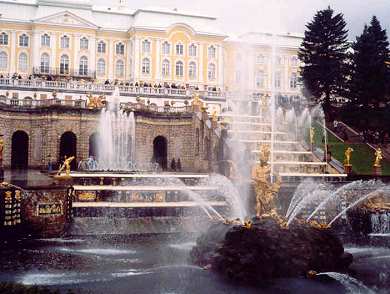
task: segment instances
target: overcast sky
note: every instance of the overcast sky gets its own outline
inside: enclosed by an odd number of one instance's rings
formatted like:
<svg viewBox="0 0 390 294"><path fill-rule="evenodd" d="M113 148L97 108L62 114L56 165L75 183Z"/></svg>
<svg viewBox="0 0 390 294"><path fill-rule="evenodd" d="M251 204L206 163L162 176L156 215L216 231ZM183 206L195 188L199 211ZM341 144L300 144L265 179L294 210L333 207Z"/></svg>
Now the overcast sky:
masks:
<svg viewBox="0 0 390 294"><path fill-rule="evenodd" d="M237 34L250 31L268 31L291 32L303 33L307 22L312 19L315 11L325 8L329 5L336 11L343 13L347 22L350 33L350 39L354 39L354 37L362 32L364 24L369 22L373 14L376 15L389 35L390 29L390 0L277 0L166 0L127 0L130 8L162 7L187 11L215 16L218 17L221 28L229 34ZM119 0L94 0L97 4L106 5L110 2L113 3Z"/></svg>

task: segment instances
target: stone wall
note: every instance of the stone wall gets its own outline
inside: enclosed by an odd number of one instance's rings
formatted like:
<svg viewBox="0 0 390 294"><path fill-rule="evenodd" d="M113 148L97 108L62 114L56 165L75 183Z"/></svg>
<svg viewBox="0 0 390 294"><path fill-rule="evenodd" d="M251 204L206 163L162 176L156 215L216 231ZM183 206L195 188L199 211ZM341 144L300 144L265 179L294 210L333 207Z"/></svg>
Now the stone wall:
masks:
<svg viewBox="0 0 390 294"><path fill-rule="evenodd" d="M80 109L60 107L51 107L36 109L13 108L0 106L0 127L5 143L3 164L6 168L11 166L12 142L12 136L17 131L24 131L29 137L28 156L28 164L30 168L45 168L49 160L49 154L53 162L59 162L60 144L61 135L67 132L73 132L77 139L77 161L87 158L89 154L89 137L98 130L99 111L90 109ZM135 112L136 128L136 164L149 163L153 155L153 140L158 136L163 136L167 141L167 149L168 153L167 160L169 168L172 158L180 159L184 171L204 171L215 170L217 157L216 152L219 140L218 131L215 123L210 121L207 113L198 110L193 113L162 113L139 111Z"/></svg>

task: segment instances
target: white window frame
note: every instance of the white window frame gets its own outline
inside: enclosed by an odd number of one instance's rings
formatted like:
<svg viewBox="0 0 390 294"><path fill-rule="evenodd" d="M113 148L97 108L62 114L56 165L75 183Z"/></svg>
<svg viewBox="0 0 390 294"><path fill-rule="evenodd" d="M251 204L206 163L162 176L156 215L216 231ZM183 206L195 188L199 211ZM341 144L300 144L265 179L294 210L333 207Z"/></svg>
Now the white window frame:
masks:
<svg viewBox="0 0 390 294"><path fill-rule="evenodd" d="M164 59L162 63L162 76L164 77L168 77L170 74L170 64L169 60L165 59Z"/></svg>
<svg viewBox="0 0 390 294"><path fill-rule="evenodd" d="M60 41L61 45L60 43L62 49L66 49L70 48L70 37L66 35L62 35L64 36L61 36Z"/></svg>
<svg viewBox="0 0 390 294"><path fill-rule="evenodd" d="M23 33L24 34L19 35L19 39L18 41L19 47L29 47L29 36L27 34Z"/></svg>
<svg viewBox="0 0 390 294"><path fill-rule="evenodd" d="M175 51L176 55L181 56L185 55L184 54L184 47L183 43L179 42L180 43L176 43L175 47Z"/></svg>
<svg viewBox="0 0 390 294"><path fill-rule="evenodd" d="M142 60L142 64L141 67L142 65L141 71L143 75L150 75L151 71L151 63L149 58L145 58Z"/></svg>
<svg viewBox="0 0 390 294"><path fill-rule="evenodd" d="M116 55L124 55L125 51L125 47L123 43L121 42L117 42L119 43L116 43L115 47L115 51Z"/></svg>
<svg viewBox="0 0 390 294"><path fill-rule="evenodd" d="M9 37L7 33L3 32L0 35L0 45L7 46L8 46L9 42Z"/></svg>
<svg viewBox="0 0 390 294"><path fill-rule="evenodd" d="M210 45L208 48L208 58L211 59L215 59L216 57L216 47L214 45Z"/></svg>
<svg viewBox="0 0 390 294"><path fill-rule="evenodd" d="M162 44L162 51L163 55L169 55L170 53L171 47L170 49L171 45L168 41L164 41Z"/></svg>
<svg viewBox="0 0 390 294"><path fill-rule="evenodd" d="M105 42L101 40L101 42L100 40L97 44L97 51L98 53L102 53L102 54L106 53L106 42Z"/></svg>
<svg viewBox="0 0 390 294"><path fill-rule="evenodd" d="M194 57L198 56L197 55L197 47L196 45L192 43L191 45L190 43L189 50L189 56Z"/></svg>
<svg viewBox="0 0 390 294"><path fill-rule="evenodd" d="M46 34L41 35L41 47L50 47L51 38L49 34L45 33Z"/></svg>
<svg viewBox="0 0 390 294"><path fill-rule="evenodd" d="M79 66L79 75L82 76L87 76L88 74L88 57L86 56L82 56L80 57Z"/></svg>
<svg viewBox="0 0 390 294"><path fill-rule="evenodd" d="M28 70L28 56L25 52L21 52L19 55L18 60L18 67L19 71L23 72L27 72ZM22 55L25 59L23 60L21 59Z"/></svg>
<svg viewBox="0 0 390 294"><path fill-rule="evenodd" d="M88 50L89 46L89 41L87 37L83 37L79 39L81 40L79 42L80 48L80 50Z"/></svg>
<svg viewBox="0 0 390 294"><path fill-rule="evenodd" d="M211 81L215 81L216 79L216 65L214 63L210 63L209 65L208 63L208 68L207 72L208 80ZM213 70L210 69L213 68Z"/></svg>
<svg viewBox="0 0 390 294"><path fill-rule="evenodd" d="M125 74L125 65L124 61L120 59L121 60L117 60L115 64L115 75L120 78L123 78Z"/></svg>
<svg viewBox="0 0 390 294"><path fill-rule="evenodd" d="M70 70L70 65L69 67L70 61L69 56L66 54L62 54L60 58L60 74L65 74L63 75L69 74Z"/></svg>
<svg viewBox="0 0 390 294"><path fill-rule="evenodd" d="M175 67L175 76L179 78L185 77L184 76L184 62L180 60L178 60L177 62L176 60ZM179 67L177 66L182 65Z"/></svg>
<svg viewBox="0 0 390 294"><path fill-rule="evenodd" d="M7 70L8 66L8 56L7 52L3 51L1 51L0 54L0 70Z"/></svg>
<svg viewBox="0 0 390 294"><path fill-rule="evenodd" d="M146 55L149 55L151 52L151 42L147 39L146 39L142 41L142 53Z"/></svg>
<svg viewBox="0 0 390 294"><path fill-rule="evenodd" d="M50 55L46 53L43 53L40 58L40 72L43 73L49 73L50 71Z"/></svg>
<svg viewBox="0 0 390 294"><path fill-rule="evenodd" d="M197 66L196 62L192 61L189 63L188 70L189 79L193 80L197 79Z"/></svg>
<svg viewBox="0 0 390 294"><path fill-rule="evenodd" d="M97 75L100 76L104 76L106 71L106 62L103 58L99 58L101 59L98 59L97 64Z"/></svg>

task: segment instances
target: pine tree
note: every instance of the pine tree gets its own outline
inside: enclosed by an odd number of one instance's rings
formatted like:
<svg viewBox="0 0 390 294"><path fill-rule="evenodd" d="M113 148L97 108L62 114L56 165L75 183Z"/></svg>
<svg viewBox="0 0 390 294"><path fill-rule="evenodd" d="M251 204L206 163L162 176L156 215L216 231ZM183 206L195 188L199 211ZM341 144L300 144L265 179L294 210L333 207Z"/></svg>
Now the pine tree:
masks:
<svg viewBox="0 0 390 294"><path fill-rule="evenodd" d="M312 21L307 24L304 39L301 45L298 55L303 64L301 68L301 74L304 86L304 91L313 102L322 104L326 115L329 116L331 104L335 97L340 96L344 93L345 83L346 65L348 44L347 39L348 32L344 18L342 13L334 15L334 11L329 7L328 8L317 12Z"/></svg>
<svg viewBox="0 0 390 294"><path fill-rule="evenodd" d="M349 96L352 104L366 108L370 106L378 106L380 102L385 102L388 98L388 86L390 82L389 57L389 43L387 39L386 31L382 28L377 18L374 16L371 21L369 26L365 26L362 34L357 38L352 47L353 51L351 61L351 66L350 81L348 87Z"/></svg>

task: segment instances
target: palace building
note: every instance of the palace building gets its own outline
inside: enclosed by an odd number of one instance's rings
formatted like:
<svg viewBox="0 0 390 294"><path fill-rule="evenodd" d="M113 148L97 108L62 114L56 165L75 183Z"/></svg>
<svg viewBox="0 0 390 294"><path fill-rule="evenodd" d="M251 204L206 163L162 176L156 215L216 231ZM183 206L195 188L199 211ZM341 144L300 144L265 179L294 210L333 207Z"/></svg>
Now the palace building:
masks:
<svg viewBox="0 0 390 294"><path fill-rule="evenodd" d="M290 34L275 35L254 32L234 37L219 29L216 17L163 9L129 9L127 3L121 0L109 2L112 6L97 6L88 0L0 0L0 121L6 141L5 166L12 166L12 138L16 132L23 132L24 144L28 147L23 166L44 166L50 157L57 163L66 152L60 150L62 134L72 132L78 159L87 157L91 149L89 138L95 131L98 113L88 110L88 98L111 96L115 88L119 88L121 102L142 105L157 112L180 112L186 115L156 117L155 115L137 113L136 118L136 132L140 132L138 138L146 138L149 143L157 134L153 126L159 125L165 132L165 137L177 138L185 133L192 138L188 141L181 138L179 145L189 146L196 141L201 150L183 161L188 165L199 156L200 161L217 156L208 154L210 150L218 149L218 143L205 117L197 118L188 114L188 107L196 94L209 114L217 114L238 101L242 103L258 103L259 99L275 89L278 101L282 102L300 99L299 74L297 53L302 37ZM176 145L168 140L168 160L174 156ZM189 125L183 134L173 131L175 126ZM190 127L196 125L211 131L210 135ZM152 151L145 150L145 157L139 160L148 160ZM210 166L206 161L202 166ZM205 151L202 146L208 146Z"/></svg>

